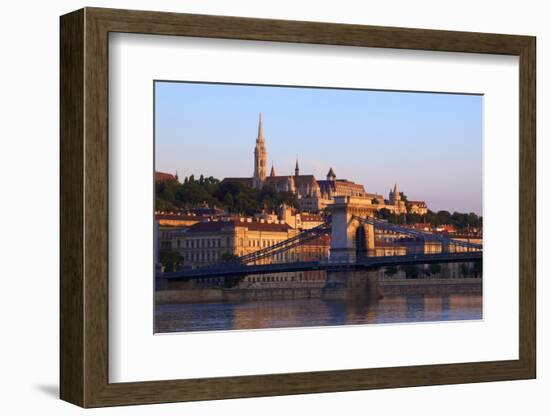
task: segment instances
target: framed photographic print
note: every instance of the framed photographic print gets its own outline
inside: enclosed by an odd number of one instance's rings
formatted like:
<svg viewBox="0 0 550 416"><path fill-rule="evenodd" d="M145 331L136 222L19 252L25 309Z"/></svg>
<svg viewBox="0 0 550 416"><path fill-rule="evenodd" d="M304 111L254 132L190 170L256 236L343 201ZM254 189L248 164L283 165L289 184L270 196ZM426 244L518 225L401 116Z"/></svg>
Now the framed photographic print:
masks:
<svg viewBox="0 0 550 416"><path fill-rule="evenodd" d="M535 291L535 37L90 8L61 16L61 398L84 407L91 407L523 379L536 376Z"/></svg>

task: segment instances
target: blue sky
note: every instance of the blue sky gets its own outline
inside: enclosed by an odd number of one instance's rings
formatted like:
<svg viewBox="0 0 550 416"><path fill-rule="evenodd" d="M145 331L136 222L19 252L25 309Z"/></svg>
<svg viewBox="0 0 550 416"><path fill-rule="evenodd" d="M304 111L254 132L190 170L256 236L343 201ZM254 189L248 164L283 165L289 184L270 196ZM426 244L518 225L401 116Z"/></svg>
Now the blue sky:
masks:
<svg viewBox="0 0 550 416"><path fill-rule="evenodd" d="M302 88L173 82L155 82L155 145L156 169L165 172L178 172L180 177L202 174L219 178L253 175L253 152L257 133L258 115L262 111L269 167L273 161L277 175L292 174L297 156L302 174L312 174L323 180L331 166L337 176L364 184L368 192L382 193L385 197L395 181L410 200L426 200L431 209L482 213L482 95L466 95L311 88Z"/></svg>

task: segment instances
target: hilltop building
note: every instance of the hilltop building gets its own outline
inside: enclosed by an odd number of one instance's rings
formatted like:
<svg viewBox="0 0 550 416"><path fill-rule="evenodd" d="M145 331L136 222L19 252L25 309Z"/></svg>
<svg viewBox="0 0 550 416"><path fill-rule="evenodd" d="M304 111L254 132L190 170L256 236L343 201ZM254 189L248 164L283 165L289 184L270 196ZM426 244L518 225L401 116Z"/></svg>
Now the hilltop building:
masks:
<svg viewBox="0 0 550 416"><path fill-rule="evenodd" d="M317 180L313 174L301 174L298 159L295 165L294 174L286 175L277 175L274 164L271 164L270 174L267 175L267 148L263 128L261 112L259 118L258 131L255 143L253 177L227 177L223 181L230 181L239 182L247 186L258 188L265 186L271 186L278 191L295 193L301 211L319 212L333 203L336 196L346 196L365 199L366 204L372 204L372 210L376 211L385 208L397 214L407 213L407 205L411 213L427 214L427 204L423 201L403 201L397 184L390 190L388 200L379 194L366 192L365 186L346 179L338 179L332 167L330 167L325 180Z"/></svg>
<svg viewBox="0 0 550 416"><path fill-rule="evenodd" d="M177 181L179 180L177 172L176 171L175 175L168 173L156 171L155 174L155 182L159 183L164 182L173 181Z"/></svg>

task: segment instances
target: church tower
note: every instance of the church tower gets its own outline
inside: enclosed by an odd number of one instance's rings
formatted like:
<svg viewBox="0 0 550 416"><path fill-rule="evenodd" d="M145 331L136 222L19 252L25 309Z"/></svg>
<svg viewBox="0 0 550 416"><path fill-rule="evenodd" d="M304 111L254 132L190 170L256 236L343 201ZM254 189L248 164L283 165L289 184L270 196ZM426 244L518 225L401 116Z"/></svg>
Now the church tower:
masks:
<svg viewBox="0 0 550 416"><path fill-rule="evenodd" d="M390 202L394 205L398 205L401 200L401 197L399 189L397 183L396 182L392 191L390 188L389 198Z"/></svg>
<svg viewBox="0 0 550 416"><path fill-rule="evenodd" d="M256 144L254 152L254 172L253 179L254 187L260 188L265 180L267 172L267 152L264 138L263 133L262 120L262 116L260 112L259 117L258 135L256 140Z"/></svg>

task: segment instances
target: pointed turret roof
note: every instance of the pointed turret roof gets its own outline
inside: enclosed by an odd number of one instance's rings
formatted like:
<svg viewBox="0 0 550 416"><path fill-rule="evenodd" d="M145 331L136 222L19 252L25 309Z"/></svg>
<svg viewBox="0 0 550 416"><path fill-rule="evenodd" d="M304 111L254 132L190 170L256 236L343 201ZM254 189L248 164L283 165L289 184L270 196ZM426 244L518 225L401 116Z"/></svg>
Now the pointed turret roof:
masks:
<svg viewBox="0 0 550 416"><path fill-rule="evenodd" d="M336 176L332 168L333 167L330 167L329 172L327 174L327 179L332 178L330 177L336 178Z"/></svg>
<svg viewBox="0 0 550 416"><path fill-rule="evenodd" d="M295 175L298 176L299 174L299 168L298 159L296 159L295 171Z"/></svg>
<svg viewBox="0 0 550 416"><path fill-rule="evenodd" d="M257 142L263 142L264 140L262 122L262 114L260 111L259 115L259 119L258 132Z"/></svg>
<svg viewBox="0 0 550 416"><path fill-rule="evenodd" d="M272 162L271 172L270 173L270 177L274 177L276 176L274 166Z"/></svg>

